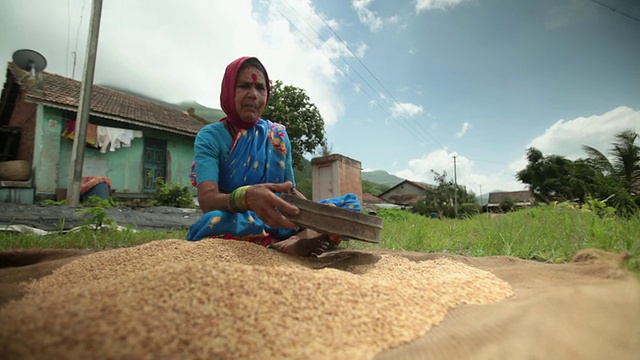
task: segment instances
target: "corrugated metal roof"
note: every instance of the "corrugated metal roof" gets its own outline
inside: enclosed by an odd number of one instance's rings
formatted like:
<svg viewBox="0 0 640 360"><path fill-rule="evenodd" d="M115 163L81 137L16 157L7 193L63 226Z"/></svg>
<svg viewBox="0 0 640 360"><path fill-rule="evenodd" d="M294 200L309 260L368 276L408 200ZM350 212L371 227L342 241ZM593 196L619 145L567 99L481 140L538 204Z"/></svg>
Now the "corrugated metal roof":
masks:
<svg viewBox="0 0 640 360"><path fill-rule="evenodd" d="M493 192L489 194L489 198L488 203L491 204L499 204L506 200L506 199L510 199L515 202L530 203L534 201L534 198L532 194L529 190L521 190L523 191L499 192Z"/></svg>

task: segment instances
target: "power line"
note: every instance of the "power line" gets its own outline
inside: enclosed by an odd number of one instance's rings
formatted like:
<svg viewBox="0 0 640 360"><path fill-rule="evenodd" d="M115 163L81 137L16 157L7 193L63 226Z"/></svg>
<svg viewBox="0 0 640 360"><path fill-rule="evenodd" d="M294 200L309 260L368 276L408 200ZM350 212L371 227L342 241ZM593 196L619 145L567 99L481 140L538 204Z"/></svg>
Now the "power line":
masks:
<svg viewBox="0 0 640 360"><path fill-rule="evenodd" d="M331 45L334 49L338 51L337 55L348 68L353 70L356 75L372 90L375 92L375 89L369 84L367 80L362 77L356 70L352 68L349 64L340 54L338 49ZM305 24L315 32L322 41L327 42L327 40L311 25L305 20L291 4L285 1L285 2L302 20ZM316 44L312 44L317 48L320 48ZM288 20L282 13L279 13ZM316 11L310 7L314 12Z"/></svg>
<svg viewBox="0 0 640 360"><path fill-rule="evenodd" d="M640 18L637 18L629 14L619 11L615 8L608 5L602 3L596 0L590 0L593 2L601 6L610 10L626 17L633 20L640 22Z"/></svg>
<svg viewBox="0 0 640 360"><path fill-rule="evenodd" d="M69 63L68 58L69 54L70 40L71 25L70 6L70 0L67 0L67 44L66 49L65 70L65 76L68 76L68 67Z"/></svg>
<svg viewBox="0 0 640 360"><path fill-rule="evenodd" d="M386 87L375 75L349 47L347 42L343 40L317 11L312 7L310 7L313 12L320 18L325 25L347 49L352 55L360 64L376 81L390 97L394 100L395 104L401 104ZM421 124L415 121L428 137L431 137L434 142L441 147L443 146L434 138L423 128Z"/></svg>
<svg viewBox="0 0 640 360"><path fill-rule="evenodd" d="M82 6L77 30L76 35L74 53L73 58L74 56L74 59L72 71L72 77L70 78L74 79L75 77L75 68L77 55L78 45L79 34L82 22L84 12L86 3L86 0L84 0Z"/></svg>
<svg viewBox="0 0 640 360"><path fill-rule="evenodd" d="M368 92L363 89L361 85L357 82L343 70L329 57L321 51L321 52L333 65L339 71L352 82L364 93L383 111L390 117L393 117L391 113L386 109L381 106L375 98L371 96ZM275 6L272 4L271 0L266 0L269 5L281 15L284 19L288 21L290 25L308 41L314 48L320 49L317 45L306 36L296 25ZM400 125L408 132L418 140L420 144L423 144L423 139L417 136L416 133L407 128L403 123L399 122Z"/></svg>
<svg viewBox="0 0 640 360"><path fill-rule="evenodd" d="M395 114L390 113L389 110L380 105L380 98L384 100L381 92L379 97L377 90L354 68L348 63L340 53L341 49L337 49L336 57L340 59L346 66L346 68L352 70L368 87L376 95L372 96L365 89L328 56L323 52L321 46L310 39L294 24L292 20L288 17L277 7L269 0L266 0L272 8L273 8L297 30L311 45L320 50L330 60L334 67L340 71L346 77L361 91L378 107L390 118L395 119L398 123L401 126L419 140L419 143L424 146L425 140L429 140L430 134L424 128L413 126L406 120L407 116L402 112ZM309 7L336 36L342 45L350 52L353 57L357 58L363 67L366 67L349 46L341 39L324 19L311 7ZM307 26L315 32L318 37L326 43L327 41L291 4L284 0L284 1ZM335 45L329 44L334 49L336 49ZM420 136L416 137L416 130ZM385 105L390 105L385 100ZM423 130L422 134L417 130ZM431 141L437 143L436 139Z"/></svg>

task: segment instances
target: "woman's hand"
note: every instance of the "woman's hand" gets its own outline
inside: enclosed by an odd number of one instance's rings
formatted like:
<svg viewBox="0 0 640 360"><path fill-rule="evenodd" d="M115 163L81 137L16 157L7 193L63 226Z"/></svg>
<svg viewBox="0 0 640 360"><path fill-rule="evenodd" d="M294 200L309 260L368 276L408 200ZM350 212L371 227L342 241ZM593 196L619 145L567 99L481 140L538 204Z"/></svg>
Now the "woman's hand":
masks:
<svg viewBox="0 0 640 360"><path fill-rule="evenodd" d="M294 195L298 197L303 199L307 199L306 196L299 191L295 188L292 189L293 195Z"/></svg>
<svg viewBox="0 0 640 360"><path fill-rule="evenodd" d="M298 226L293 223L284 216L280 211L296 215L299 213L299 209L275 195L274 192L287 192L291 190L292 186L291 182L283 183L270 183L251 185L246 193L246 202L250 210L256 213L257 216L267 224L274 227L296 229Z"/></svg>

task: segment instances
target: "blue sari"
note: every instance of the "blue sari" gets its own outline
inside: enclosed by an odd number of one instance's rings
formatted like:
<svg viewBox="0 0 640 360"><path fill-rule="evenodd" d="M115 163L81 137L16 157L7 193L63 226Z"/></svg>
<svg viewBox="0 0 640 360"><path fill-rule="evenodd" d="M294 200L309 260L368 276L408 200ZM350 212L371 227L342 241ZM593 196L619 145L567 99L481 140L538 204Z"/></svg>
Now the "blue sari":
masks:
<svg viewBox="0 0 640 360"><path fill-rule="evenodd" d="M256 125L249 129L240 129L232 143L229 151L219 164L218 184L221 192L228 193L241 186L265 183L280 183L288 180L294 182L291 167L290 143L284 125L260 119ZM214 210L204 214L200 219L190 226L187 236L187 240L194 241L212 237L248 241L267 246L274 240L280 240L285 239L303 230L303 228L289 229L272 227L266 224L252 211L241 213L236 213L220 210ZM325 204L333 204L339 207L361 212L361 206L355 194L347 194L342 196L319 201ZM192 180L195 185L197 180L192 168ZM199 165L194 162L195 168Z"/></svg>

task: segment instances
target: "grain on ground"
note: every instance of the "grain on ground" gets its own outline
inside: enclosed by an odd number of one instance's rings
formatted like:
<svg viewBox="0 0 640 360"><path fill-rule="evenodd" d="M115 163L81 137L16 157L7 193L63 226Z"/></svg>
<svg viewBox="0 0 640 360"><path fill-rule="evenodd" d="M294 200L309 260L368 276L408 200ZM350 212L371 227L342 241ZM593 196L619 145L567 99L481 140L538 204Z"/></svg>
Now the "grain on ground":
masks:
<svg viewBox="0 0 640 360"><path fill-rule="evenodd" d="M101 252L79 258L29 286L29 292L23 299L9 304L0 311L0 349L11 358L158 358L210 359L215 358L338 358L369 359L382 350L414 340L442 320L448 311L463 303L487 303L500 300L513 294L508 284L489 273L448 259L414 262L398 256L385 255L375 264L362 267L358 274L334 269L313 269L315 260L294 258L251 244L232 241L210 240L193 243L180 240L163 240L132 248Z"/></svg>

